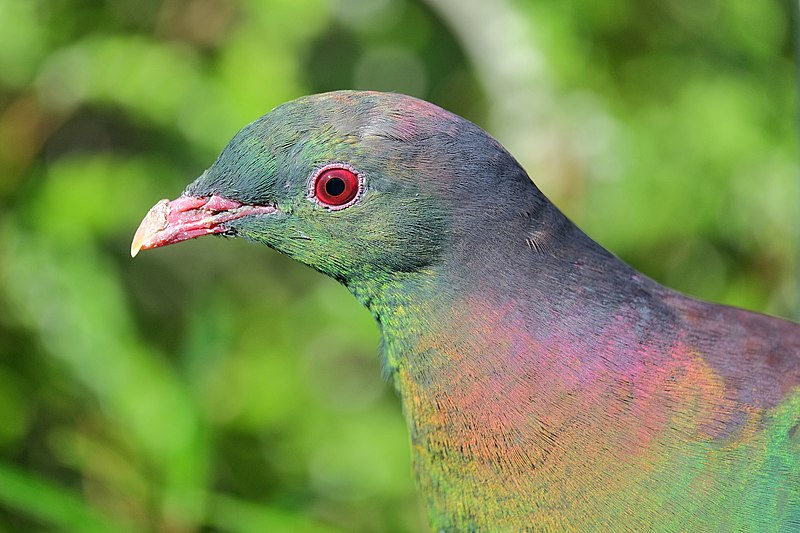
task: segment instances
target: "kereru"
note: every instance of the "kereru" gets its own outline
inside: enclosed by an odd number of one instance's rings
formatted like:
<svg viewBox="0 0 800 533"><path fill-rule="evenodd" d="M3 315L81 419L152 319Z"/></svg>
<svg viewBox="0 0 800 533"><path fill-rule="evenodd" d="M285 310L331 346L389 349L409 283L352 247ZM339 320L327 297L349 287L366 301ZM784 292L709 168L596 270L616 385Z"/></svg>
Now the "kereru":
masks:
<svg viewBox="0 0 800 533"><path fill-rule="evenodd" d="M239 131L211 167L187 187L180 199L158 202L143 220L133 242L131 254L207 234L236 236L274 248L342 282L374 315L383 336L382 364L401 397L411 437L415 473L434 531L800 531L800 324L686 297L642 275L586 236L542 194L511 155L479 127L430 103L398 94L344 91L305 97L280 106Z"/></svg>

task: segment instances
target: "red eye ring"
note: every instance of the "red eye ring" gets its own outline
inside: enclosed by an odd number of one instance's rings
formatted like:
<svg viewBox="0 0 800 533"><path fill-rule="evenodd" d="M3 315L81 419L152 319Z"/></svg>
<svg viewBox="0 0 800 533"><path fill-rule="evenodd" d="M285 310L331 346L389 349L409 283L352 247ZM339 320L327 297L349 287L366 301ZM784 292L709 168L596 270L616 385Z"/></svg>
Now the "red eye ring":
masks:
<svg viewBox="0 0 800 533"><path fill-rule="evenodd" d="M362 179L355 170L342 164L332 164L319 169L312 180L310 193L319 204L331 210L339 210L348 207L354 203L362 188Z"/></svg>

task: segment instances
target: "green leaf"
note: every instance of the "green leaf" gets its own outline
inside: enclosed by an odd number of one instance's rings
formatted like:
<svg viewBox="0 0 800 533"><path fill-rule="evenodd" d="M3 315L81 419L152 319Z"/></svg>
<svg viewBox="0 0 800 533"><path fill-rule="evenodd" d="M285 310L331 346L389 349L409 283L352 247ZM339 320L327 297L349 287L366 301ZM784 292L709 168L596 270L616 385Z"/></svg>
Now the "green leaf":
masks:
<svg viewBox="0 0 800 533"><path fill-rule="evenodd" d="M77 533L116 532L132 531L128 526L112 519L92 507L68 489L9 465L0 464L0 503L13 509L18 510L34 518L63 530Z"/></svg>

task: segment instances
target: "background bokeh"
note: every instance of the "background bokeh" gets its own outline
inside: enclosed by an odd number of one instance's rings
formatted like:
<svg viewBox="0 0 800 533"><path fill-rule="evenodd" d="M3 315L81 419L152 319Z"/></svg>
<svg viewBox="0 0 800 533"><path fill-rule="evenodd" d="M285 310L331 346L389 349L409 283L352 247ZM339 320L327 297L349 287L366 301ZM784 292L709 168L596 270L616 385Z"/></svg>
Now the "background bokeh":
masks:
<svg viewBox="0 0 800 533"><path fill-rule="evenodd" d="M376 326L345 289L272 251L236 241L207 238L129 258L129 241L142 216L159 198L175 196L212 161L237 129L284 101L304 94L340 88L395 90L426 98L477 122L506 144L548 196L597 240L651 277L696 296L788 317L798 317L798 179L792 3L775 0L151 0L0 0L0 531L421 531L426 523L413 489L407 436L398 401L379 375Z"/></svg>

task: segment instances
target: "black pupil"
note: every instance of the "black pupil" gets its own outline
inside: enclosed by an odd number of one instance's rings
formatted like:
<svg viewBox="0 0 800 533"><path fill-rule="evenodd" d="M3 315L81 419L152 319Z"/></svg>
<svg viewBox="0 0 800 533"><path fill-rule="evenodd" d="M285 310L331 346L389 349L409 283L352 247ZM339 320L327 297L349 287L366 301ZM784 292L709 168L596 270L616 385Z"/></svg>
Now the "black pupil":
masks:
<svg viewBox="0 0 800 533"><path fill-rule="evenodd" d="M341 178L333 177L327 181L325 185L325 189L328 194L332 196L338 196L343 193L345 189L345 183Z"/></svg>

